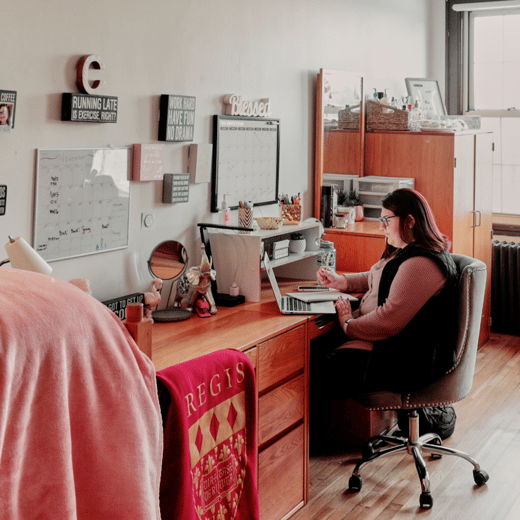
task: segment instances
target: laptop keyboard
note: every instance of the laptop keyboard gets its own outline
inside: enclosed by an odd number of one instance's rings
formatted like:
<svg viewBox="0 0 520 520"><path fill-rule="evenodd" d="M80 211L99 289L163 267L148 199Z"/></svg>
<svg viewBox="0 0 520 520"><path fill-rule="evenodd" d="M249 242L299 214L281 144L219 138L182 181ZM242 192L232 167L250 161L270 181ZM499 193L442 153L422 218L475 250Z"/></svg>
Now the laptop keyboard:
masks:
<svg viewBox="0 0 520 520"><path fill-rule="evenodd" d="M284 297L281 302L282 310L287 311L293 311L291 312L297 311L301 312L310 311L311 307L308 303L302 301L296 298L288 297Z"/></svg>

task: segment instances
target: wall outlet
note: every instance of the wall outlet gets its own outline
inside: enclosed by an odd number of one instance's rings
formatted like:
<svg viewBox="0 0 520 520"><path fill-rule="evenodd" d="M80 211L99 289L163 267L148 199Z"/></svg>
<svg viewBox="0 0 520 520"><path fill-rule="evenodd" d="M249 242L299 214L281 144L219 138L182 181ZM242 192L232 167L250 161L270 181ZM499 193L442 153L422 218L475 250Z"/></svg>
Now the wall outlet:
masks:
<svg viewBox="0 0 520 520"><path fill-rule="evenodd" d="M142 213L141 218L141 229L154 229L155 222L155 218L153 213L147 212L146 213Z"/></svg>

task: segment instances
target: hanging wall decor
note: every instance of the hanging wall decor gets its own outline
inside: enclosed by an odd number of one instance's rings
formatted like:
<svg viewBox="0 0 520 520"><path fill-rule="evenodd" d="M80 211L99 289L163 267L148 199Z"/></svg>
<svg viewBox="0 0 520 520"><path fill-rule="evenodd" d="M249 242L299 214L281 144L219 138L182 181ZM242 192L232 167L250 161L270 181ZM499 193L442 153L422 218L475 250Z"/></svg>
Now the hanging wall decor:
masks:
<svg viewBox="0 0 520 520"><path fill-rule="evenodd" d="M164 174L163 191L163 203L188 202L189 196L189 173L175 174L170 174Z"/></svg>
<svg viewBox="0 0 520 520"><path fill-rule="evenodd" d="M106 96L98 95L99 90L104 86L105 82L100 79L102 72L105 68L104 62L99 56L91 55L86 55L81 58L77 66L77 85L79 90L83 92L79 94L73 93L62 93L62 108L61 121L84 122L117 123L118 98L113 96Z"/></svg>
<svg viewBox="0 0 520 520"><path fill-rule="evenodd" d="M189 147L189 171L194 177L194 183L209 183L211 180L212 156L212 151L213 147L212 144L191 144Z"/></svg>
<svg viewBox="0 0 520 520"><path fill-rule="evenodd" d="M5 185L0 185L0 216L1 216L5 215L6 209L7 190L7 186Z"/></svg>
<svg viewBox="0 0 520 520"><path fill-rule="evenodd" d="M133 172L132 181L145 181L162 180L163 176L163 168L164 148L164 144L133 144Z"/></svg>
<svg viewBox="0 0 520 520"><path fill-rule="evenodd" d="M196 101L196 97L173 95L161 95L160 100L160 107L159 130L158 140L172 142L193 141L194 135L195 107Z"/></svg>
<svg viewBox="0 0 520 520"><path fill-rule="evenodd" d="M269 117L271 114L270 106L271 107L269 98L262 99L258 101L246 101L242 100L242 97L235 94L229 94L224 97L225 115L251 117Z"/></svg>
<svg viewBox="0 0 520 520"><path fill-rule="evenodd" d="M16 92L7 90L0 90L0 135L3 131L8 132L14 128L15 115L16 101Z"/></svg>

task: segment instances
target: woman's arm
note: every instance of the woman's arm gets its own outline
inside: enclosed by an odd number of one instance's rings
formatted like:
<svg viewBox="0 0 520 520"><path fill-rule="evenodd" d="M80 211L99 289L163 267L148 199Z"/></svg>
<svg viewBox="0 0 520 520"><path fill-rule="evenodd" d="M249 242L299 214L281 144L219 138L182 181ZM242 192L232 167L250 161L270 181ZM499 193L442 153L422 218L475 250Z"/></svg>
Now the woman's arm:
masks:
<svg viewBox="0 0 520 520"><path fill-rule="evenodd" d="M344 274L340 275L333 271L327 268L319 267L317 274L318 283L343 292L347 292L365 293L368 289L369 286L368 281L369 272L363 273L358 273Z"/></svg>
<svg viewBox="0 0 520 520"><path fill-rule="evenodd" d="M383 305L379 306L373 311L349 322L347 328L348 338L370 341L376 341L388 338L400 332L431 297L438 293L444 287L445 277L436 263L432 260L425 257L414 257L407 260L400 266L392 283L387 300Z"/></svg>

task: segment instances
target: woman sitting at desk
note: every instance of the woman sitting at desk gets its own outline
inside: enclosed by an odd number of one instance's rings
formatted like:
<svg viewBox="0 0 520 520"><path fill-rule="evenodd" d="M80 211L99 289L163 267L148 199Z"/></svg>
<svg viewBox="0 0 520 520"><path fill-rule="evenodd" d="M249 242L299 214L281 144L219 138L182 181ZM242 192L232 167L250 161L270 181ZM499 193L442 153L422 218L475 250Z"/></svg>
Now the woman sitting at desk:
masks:
<svg viewBox="0 0 520 520"><path fill-rule="evenodd" d="M336 306L340 325L349 340L333 350L325 361L325 381L331 381L335 399L363 392L380 390L407 391L425 386L453 365L455 353L456 297L457 269L449 253L450 241L437 227L430 207L425 198L415 190L397 189L382 201L381 226L386 238L386 246L381 259L368 272L340 275L322 268L318 270L318 283L346 292L365 292L358 310L353 313L349 301L339 297Z"/></svg>

